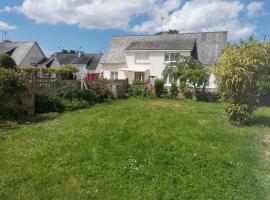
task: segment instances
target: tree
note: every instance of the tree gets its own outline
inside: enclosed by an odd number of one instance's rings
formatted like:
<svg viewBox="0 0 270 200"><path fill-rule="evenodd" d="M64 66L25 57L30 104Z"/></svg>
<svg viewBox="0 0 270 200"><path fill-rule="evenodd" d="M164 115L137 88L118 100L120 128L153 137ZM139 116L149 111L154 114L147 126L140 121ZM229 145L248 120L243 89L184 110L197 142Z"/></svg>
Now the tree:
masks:
<svg viewBox="0 0 270 200"><path fill-rule="evenodd" d="M270 64L270 52L269 43L256 42L252 37L247 42L241 41L240 44L233 44L226 47L223 54L216 64L215 74L217 79L217 83L223 99L226 103L225 108L229 116L229 120L232 124L241 125L249 124L251 121L251 117L257 106L258 98L265 90L268 76L269 78Z"/></svg>
<svg viewBox="0 0 270 200"><path fill-rule="evenodd" d="M15 68L16 64L14 60L7 54L0 54L0 67L7 68Z"/></svg>
<svg viewBox="0 0 270 200"><path fill-rule="evenodd" d="M209 73L202 65L198 60L191 57L185 57L181 56L178 61L172 62L168 64L165 68L163 72L163 74L166 79L169 75L169 77L175 80L179 80L180 78L180 89L183 94L190 90L192 90L194 99L197 99L197 94L203 90L205 90L205 86L209 76Z"/></svg>

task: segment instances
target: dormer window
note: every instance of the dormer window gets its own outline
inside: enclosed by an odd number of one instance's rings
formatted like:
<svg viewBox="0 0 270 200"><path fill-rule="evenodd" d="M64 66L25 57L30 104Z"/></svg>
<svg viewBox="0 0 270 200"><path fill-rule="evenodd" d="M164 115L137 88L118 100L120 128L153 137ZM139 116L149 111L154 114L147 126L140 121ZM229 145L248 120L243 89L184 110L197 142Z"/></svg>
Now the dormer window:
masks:
<svg viewBox="0 0 270 200"><path fill-rule="evenodd" d="M147 63L149 60L149 54L147 53L136 53L135 60L136 63Z"/></svg>
<svg viewBox="0 0 270 200"><path fill-rule="evenodd" d="M31 58L31 64L29 65L33 66L37 66L37 59L35 58Z"/></svg>
<svg viewBox="0 0 270 200"><path fill-rule="evenodd" d="M179 60L180 56L180 54L178 53L165 53L165 62L174 62Z"/></svg>

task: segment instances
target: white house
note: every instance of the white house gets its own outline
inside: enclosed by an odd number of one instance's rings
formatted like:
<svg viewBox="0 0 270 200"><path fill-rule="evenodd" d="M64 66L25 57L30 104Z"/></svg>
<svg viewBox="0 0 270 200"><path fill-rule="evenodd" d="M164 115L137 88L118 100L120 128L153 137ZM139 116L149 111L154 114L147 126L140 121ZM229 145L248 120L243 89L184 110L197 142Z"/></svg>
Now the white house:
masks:
<svg viewBox="0 0 270 200"><path fill-rule="evenodd" d="M75 53L62 53L58 52L53 55L45 62L40 65L49 68L56 68L60 67L64 65L70 64L76 67L78 71L76 74L76 79L86 78L88 74L100 74L101 72L101 67L99 63L102 56L102 54L86 54L81 52Z"/></svg>
<svg viewBox="0 0 270 200"><path fill-rule="evenodd" d="M167 63L174 61L181 55L184 56L191 56L200 61L204 67L210 68L212 71L212 66L220 55L227 42L227 32L202 32L198 33L167 34L158 35L136 36L125 36L113 37L107 51L100 61L103 71L104 78L111 79L128 79L130 84L135 80L142 80L151 82L156 78L162 78L162 73ZM215 88L215 79L212 73L209 78L209 88ZM171 81L167 79L165 84L170 85Z"/></svg>

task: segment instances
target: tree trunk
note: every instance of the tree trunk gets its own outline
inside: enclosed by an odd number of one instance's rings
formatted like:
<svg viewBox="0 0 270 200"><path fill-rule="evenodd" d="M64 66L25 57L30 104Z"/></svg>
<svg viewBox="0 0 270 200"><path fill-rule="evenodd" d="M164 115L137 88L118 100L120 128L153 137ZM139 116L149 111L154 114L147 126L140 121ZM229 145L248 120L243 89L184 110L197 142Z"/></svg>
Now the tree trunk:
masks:
<svg viewBox="0 0 270 200"><path fill-rule="evenodd" d="M20 91L18 92L18 96L20 100L21 101L24 108L24 109L29 116L31 116L35 114L35 97L34 93L31 89L27 88L26 90Z"/></svg>

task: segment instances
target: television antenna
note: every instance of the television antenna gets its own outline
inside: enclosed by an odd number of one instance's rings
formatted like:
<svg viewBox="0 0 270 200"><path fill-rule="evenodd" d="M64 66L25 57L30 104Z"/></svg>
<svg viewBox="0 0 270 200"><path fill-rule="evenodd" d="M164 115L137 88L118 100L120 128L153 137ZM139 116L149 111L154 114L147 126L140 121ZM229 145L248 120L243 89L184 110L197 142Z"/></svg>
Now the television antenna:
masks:
<svg viewBox="0 0 270 200"><path fill-rule="evenodd" d="M2 35L1 33L2 37L2 42L8 39L8 31L2 30L1 29Z"/></svg>

